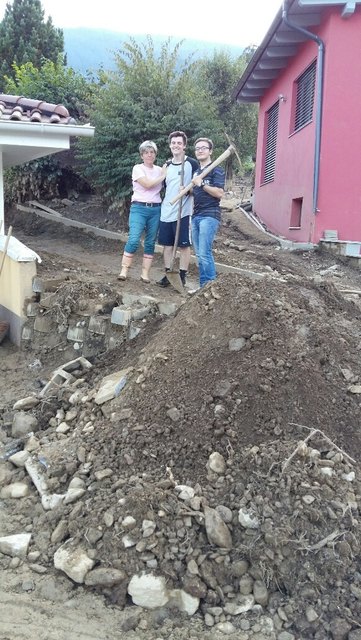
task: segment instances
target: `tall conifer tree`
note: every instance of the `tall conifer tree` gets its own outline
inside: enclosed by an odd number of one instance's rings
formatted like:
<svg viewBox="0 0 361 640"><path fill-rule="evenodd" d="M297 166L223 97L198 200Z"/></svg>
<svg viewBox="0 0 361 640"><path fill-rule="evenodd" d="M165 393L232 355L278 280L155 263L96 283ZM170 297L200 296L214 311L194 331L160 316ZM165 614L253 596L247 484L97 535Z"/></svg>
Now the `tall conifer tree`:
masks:
<svg viewBox="0 0 361 640"><path fill-rule="evenodd" d="M46 59L57 62L59 54L64 54L64 40L63 31L54 27L50 17L44 22L44 12L40 0L14 0L7 3L3 20L0 24L0 91L4 85L4 75L14 78L14 72L12 66L14 62L19 66L28 62L32 63L36 68L40 68L42 62Z"/></svg>

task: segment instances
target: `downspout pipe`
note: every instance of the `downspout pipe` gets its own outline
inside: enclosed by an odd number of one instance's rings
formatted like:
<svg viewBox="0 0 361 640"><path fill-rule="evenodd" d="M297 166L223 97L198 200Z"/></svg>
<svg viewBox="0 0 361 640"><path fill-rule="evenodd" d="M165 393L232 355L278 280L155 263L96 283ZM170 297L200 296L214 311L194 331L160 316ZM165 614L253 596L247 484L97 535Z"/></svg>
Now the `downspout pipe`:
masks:
<svg viewBox="0 0 361 640"><path fill-rule="evenodd" d="M282 19L287 26L297 31L318 44L318 53L316 71L316 112L315 135L314 165L313 188L313 214L319 213L318 204L319 183L320 165L321 139L322 127L323 92L324 61L325 45L322 39L317 35L292 22L288 17L287 12L287 0L283 0L282 11Z"/></svg>

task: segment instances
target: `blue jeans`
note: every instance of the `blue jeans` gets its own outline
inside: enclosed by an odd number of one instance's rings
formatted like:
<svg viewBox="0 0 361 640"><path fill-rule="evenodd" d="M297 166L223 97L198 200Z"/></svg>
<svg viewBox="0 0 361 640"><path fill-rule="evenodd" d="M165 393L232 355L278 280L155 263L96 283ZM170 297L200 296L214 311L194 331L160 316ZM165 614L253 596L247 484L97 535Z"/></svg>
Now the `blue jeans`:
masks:
<svg viewBox="0 0 361 640"><path fill-rule="evenodd" d="M192 239L198 263L200 283L201 287L209 281L216 279L216 271L215 264L212 252L212 245L220 223L216 218L200 215L192 217Z"/></svg>
<svg viewBox="0 0 361 640"><path fill-rule="evenodd" d="M141 238L143 232L145 232L144 245L144 254L152 255L154 254L155 242L158 231L160 218L161 206L157 207L147 207L144 205L136 204L132 204L130 208L129 221L129 233L127 242L124 248L125 252L132 254L136 252L139 246Z"/></svg>

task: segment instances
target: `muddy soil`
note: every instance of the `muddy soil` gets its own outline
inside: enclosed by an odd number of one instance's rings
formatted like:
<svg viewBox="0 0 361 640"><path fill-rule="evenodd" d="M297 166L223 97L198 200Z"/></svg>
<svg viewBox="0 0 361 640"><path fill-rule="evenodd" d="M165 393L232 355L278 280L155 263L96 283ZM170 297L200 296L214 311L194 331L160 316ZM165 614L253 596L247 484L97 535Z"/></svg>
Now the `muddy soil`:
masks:
<svg viewBox="0 0 361 640"><path fill-rule="evenodd" d="M37 457L46 459L48 481L56 493L65 493L70 482L80 478L87 493L77 501L44 513L34 486L22 500L2 499L1 536L26 531L33 533L28 558L19 562L0 553L0 564L4 588L0 595L4 615L0 639L71 638L218 639L228 633L239 640L359 639L361 612L360 517L360 452L361 333L359 295L341 292L361 290L360 272L331 255L315 251L290 253L282 250L274 240L255 229L229 202L215 248L217 262L257 274L251 278L242 273L221 273L214 283L188 297L173 318L149 321L137 339L97 358L82 384L79 404L73 406L67 394L54 397L31 410L39 424ZM121 295L122 291L160 295L155 280L163 274L161 256L156 256L151 285L139 283L140 258L126 284L117 282L122 244L94 237L13 211L7 213L17 238L42 255L39 275L68 278L78 296ZM151 611L133 605L125 586L85 588L54 568L53 555L66 540L86 548L96 567L124 571L126 586L132 576L145 572L167 577L167 583L199 599L198 611L190 617L176 609ZM9 416L15 401L40 390L54 368L62 364L62 353L44 346L39 353L19 351L5 340L0 347L2 439L5 446L11 442ZM94 403L94 396L104 376L128 367L127 383L119 396L101 408ZM221 514L231 539L226 549L206 532L203 515L207 508ZM104 226L104 210L72 205L72 215L97 226ZM27 480L24 470L3 462L3 485ZM124 519L130 515L135 519L134 544L122 545ZM184 503L178 498L177 484L194 488L194 497ZM55 429L74 408L70 431L59 434ZM255 599L251 608L241 614L239 594ZM224 464L221 471L210 468L210 456L216 452ZM240 526L240 509L260 525ZM196 265L191 265L189 287L197 285ZM148 540L141 525L146 521L155 524ZM161 293L168 300L179 300L177 292L167 289ZM53 533L62 522L63 538Z"/></svg>

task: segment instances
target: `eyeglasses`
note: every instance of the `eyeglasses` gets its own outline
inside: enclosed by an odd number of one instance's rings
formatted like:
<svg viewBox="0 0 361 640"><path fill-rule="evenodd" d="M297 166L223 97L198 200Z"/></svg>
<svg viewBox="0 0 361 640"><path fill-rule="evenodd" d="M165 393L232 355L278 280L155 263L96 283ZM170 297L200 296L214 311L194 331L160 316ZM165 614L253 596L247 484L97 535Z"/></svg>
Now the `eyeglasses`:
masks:
<svg viewBox="0 0 361 640"><path fill-rule="evenodd" d="M195 147L195 151L202 151L200 152L207 150L208 150L211 148L207 146L202 146L200 147Z"/></svg>

